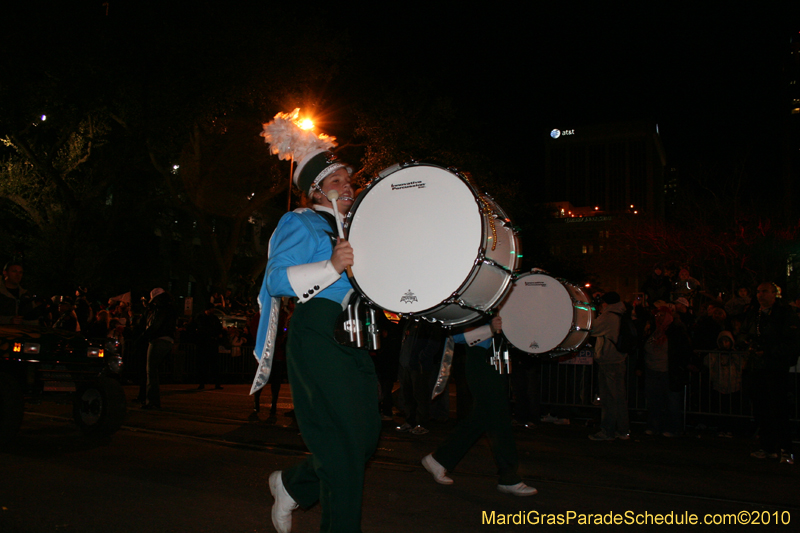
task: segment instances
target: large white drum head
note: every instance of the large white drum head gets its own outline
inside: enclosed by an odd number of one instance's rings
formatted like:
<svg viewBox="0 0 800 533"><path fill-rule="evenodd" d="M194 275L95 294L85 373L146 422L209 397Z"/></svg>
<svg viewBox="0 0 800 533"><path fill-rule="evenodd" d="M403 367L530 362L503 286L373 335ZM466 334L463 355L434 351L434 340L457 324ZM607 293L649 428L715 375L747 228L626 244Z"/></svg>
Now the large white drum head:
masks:
<svg viewBox="0 0 800 533"><path fill-rule="evenodd" d="M570 332L574 322L574 309L571 297L567 289L556 279L544 274L530 274L518 278L514 283L511 290L499 309L499 313L503 321L503 333L510 343L520 350L530 353L542 353L550 351L558 347Z"/></svg>
<svg viewBox="0 0 800 533"><path fill-rule="evenodd" d="M358 288L366 297L385 310L400 313L417 313L433 308L451 296L469 277L482 245L482 216L474 194L469 186L456 175L439 167L418 165L400 169L374 183L352 208L348 238L354 252L353 278Z"/></svg>

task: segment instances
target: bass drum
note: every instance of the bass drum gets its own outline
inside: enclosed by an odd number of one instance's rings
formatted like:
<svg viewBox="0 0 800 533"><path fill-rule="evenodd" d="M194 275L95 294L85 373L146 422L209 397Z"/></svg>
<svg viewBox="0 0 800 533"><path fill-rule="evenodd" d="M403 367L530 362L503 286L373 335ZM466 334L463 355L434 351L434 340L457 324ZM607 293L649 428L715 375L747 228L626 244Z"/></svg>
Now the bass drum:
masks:
<svg viewBox="0 0 800 533"><path fill-rule="evenodd" d="M356 200L346 219L345 228L356 258L352 270L354 287L370 304L397 314L419 317L448 326L466 325L479 319L503 298L511 286L513 273L519 263L519 241L507 216L492 199L479 195L463 176L435 165L413 163L393 166L383 171Z"/></svg>
<svg viewBox="0 0 800 533"><path fill-rule="evenodd" d="M503 321L503 333L508 342L518 349L533 354L548 354L554 357L579 349L588 337L594 315L593 307L586 293L579 287L541 272L533 272L518 277L513 283L513 287L501 305L498 312Z"/></svg>

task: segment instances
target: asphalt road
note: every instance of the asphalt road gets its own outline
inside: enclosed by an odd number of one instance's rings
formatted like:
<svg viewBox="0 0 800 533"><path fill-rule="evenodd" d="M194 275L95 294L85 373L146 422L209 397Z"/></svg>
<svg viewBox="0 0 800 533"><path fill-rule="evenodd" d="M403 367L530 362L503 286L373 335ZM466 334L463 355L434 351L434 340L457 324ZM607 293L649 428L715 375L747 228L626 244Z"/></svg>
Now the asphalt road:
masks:
<svg viewBox="0 0 800 533"><path fill-rule="evenodd" d="M518 428L516 433L523 477L540 492L529 499L499 494L488 444L480 441L453 474L454 486L437 486L418 463L442 441L455 422L434 426L428 435L397 434L394 423L386 421L379 448L367 472L362 526L365 532L418 532L505 531L534 528L552 531L616 531L631 521L638 531L676 530L679 526L654 523L659 519L680 522L692 519L718 521L747 520L756 531L796 531L800 522L799 467L749 458L757 442L748 438L722 439L710 431L672 440L635 433L630 441L594 442L586 438L592 430L576 420L569 427L543 424L534 429ZM73 532L272 532L268 511L272 502L265 481L271 471L289 466L307 452L293 420L282 413L291 407L288 386L283 388L278 420L252 419L247 385L228 385L222 390L195 391L190 385L165 386L162 411L144 411L131 404L125 427L108 441L99 443L84 438L69 419L70 407L45 404L28 408L20 436L0 452L0 533ZM319 530L320 507L295 512L295 532ZM707 530L731 531L731 525L699 525ZM128 398L135 397L135 388L127 387ZM602 524L580 525L582 519ZM616 518L622 525L606 524Z"/></svg>

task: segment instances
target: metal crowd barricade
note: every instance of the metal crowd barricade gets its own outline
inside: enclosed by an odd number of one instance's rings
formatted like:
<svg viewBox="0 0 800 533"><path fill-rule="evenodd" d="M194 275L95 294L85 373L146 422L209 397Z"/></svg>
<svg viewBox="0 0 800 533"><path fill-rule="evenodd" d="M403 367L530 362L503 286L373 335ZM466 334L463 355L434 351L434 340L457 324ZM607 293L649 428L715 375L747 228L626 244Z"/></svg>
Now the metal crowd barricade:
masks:
<svg viewBox="0 0 800 533"><path fill-rule="evenodd" d="M591 347L580 351L576 357L560 360L542 360L540 399L541 404L575 409L590 408L599 408L600 404L599 393L599 386L597 380L597 366L593 360ZM642 410L646 409L643 385L643 381L636 377L634 370L635 361L629 359L626 373L629 408L635 410Z"/></svg>
<svg viewBox="0 0 800 533"><path fill-rule="evenodd" d="M598 390L595 377L595 368L592 362L592 353L590 349L579 352L578 356L563 361L542 359L541 366L540 403L553 406L576 407L582 407L595 405Z"/></svg>
<svg viewBox="0 0 800 533"><path fill-rule="evenodd" d="M720 419L748 419L753 417L747 368L747 352L727 352L715 350L695 351L697 359L701 364L698 371L689 373L689 384L685 387L684 420L689 416L694 424L716 425ZM591 348L580 352L577 357L567 360L541 359L540 402L543 406L562 407L587 416L598 416L599 404L598 398L597 369L591 358ZM628 403L632 420L639 418L647 409L644 387L644 379L635 376L636 361L629 357L627 376ZM790 417L793 422L800 422L800 364L787 373L786 379L790 381Z"/></svg>
<svg viewBox="0 0 800 533"><path fill-rule="evenodd" d="M258 364L253 354L254 346L241 345L240 355L235 355L235 352L220 354L221 360L221 371L224 377L230 381L241 382L249 382L253 380Z"/></svg>
<svg viewBox="0 0 800 533"><path fill-rule="evenodd" d="M162 380L166 383L197 383L200 375L195 345L191 343L176 343L173 349L172 356L165 359L162 374ZM253 356L253 346L242 345L239 357L230 352L219 352L219 370L222 375L222 381L228 383L246 383L252 381L256 371L258 363Z"/></svg>
<svg viewBox="0 0 800 533"><path fill-rule="evenodd" d="M695 352L700 364L700 372L690 372L690 383L686 386L684 418L691 416L693 421L711 426L721 419L744 419L753 417L747 371L747 352L725 352L713 350ZM597 366L593 363L591 347L578 353L576 357L567 360L541 359L540 402L543 406L558 407L577 411L586 416L599 416ZM164 382L192 383L197 379L198 372L195 345L188 343L179 343L165 363ZM241 356L234 356L230 353L220 353L220 368L225 382L247 383L251 381L257 369L252 346L241 346ZM632 420L641 419L647 408L644 391L644 380L635 375L636 361L629 357L627 377L628 403ZM800 422L800 364L786 375L790 383L790 417L793 422Z"/></svg>
<svg viewBox="0 0 800 533"><path fill-rule="evenodd" d="M752 408L750 403L746 369L749 357L748 351L695 350L696 359L701 363L699 372L690 373L690 383L687 389L687 402L685 407L687 414L745 418L752 417Z"/></svg>

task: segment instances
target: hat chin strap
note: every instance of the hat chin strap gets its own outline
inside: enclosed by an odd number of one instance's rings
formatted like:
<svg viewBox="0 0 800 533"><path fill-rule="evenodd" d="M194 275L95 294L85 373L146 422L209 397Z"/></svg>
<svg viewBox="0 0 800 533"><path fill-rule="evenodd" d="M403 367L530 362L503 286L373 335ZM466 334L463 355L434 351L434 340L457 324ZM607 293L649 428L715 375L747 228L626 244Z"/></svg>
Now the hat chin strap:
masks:
<svg viewBox="0 0 800 533"><path fill-rule="evenodd" d="M328 198L322 190L318 183L313 183L310 192L313 197L314 192L319 192L322 196L324 198Z"/></svg>
<svg viewBox="0 0 800 533"><path fill-rule="evenodd" d="M327 196L324 192L319 186L318 184L313 184L312 186L311 193L315 192L319 192L324 198L327 198ZM339 196L338 200L353 201L355 199L351 196L347 195L345 196Z"/></svg>

